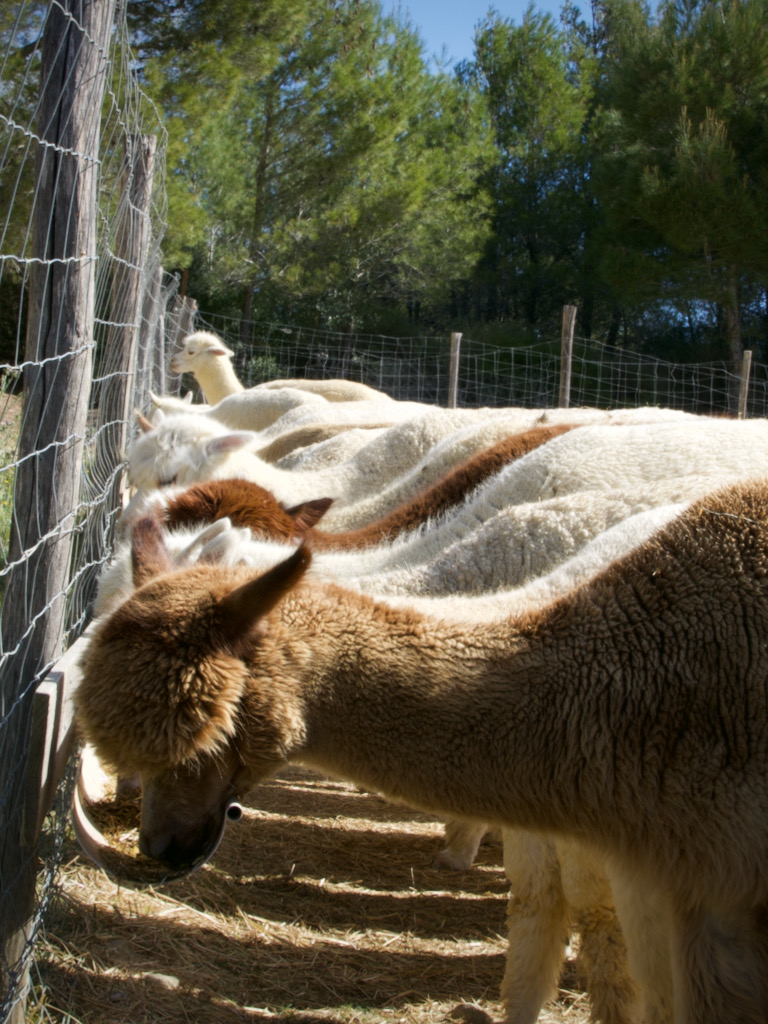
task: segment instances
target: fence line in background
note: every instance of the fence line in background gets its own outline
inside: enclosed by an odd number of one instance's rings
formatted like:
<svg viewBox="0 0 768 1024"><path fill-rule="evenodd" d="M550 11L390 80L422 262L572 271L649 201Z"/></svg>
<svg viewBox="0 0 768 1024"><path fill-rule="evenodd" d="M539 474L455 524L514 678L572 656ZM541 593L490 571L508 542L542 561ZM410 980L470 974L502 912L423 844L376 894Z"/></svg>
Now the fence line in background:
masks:
<svg viewBox="0 0 768 1024"><path fill-rule="evenodd" d="M396 337L354 334L259 321L245 323L203 311L196 316L197 326L219 333L235 352L235 369L246 386L281 377L347 377L384 391L393 398L441 405L551 407L560 405L618 408L654 405L713 415L768 416L768 366L746 359L737 374L726 362L674 363L577 336L576 307L565 307L562 338L518 348L476 342L456 332L447 337ZM195 386L191 377L182 383L187 387Z"/></svg>
<svg viewBox="0 0 768 1024"><path fill-rule="evenodd" d="M741 371L738 410L738 414L739 418L745 418L747 414L747 406L750 376L751 372L752 354L752 350L746 350L743 355L742 369Z"/></svg>

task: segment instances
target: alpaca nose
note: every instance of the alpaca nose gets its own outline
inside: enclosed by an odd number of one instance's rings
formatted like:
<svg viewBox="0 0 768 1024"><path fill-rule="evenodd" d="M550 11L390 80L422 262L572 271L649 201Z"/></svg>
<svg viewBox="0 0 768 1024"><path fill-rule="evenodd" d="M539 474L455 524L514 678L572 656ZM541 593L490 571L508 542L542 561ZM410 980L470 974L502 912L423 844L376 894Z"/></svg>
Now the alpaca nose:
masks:
<svg viewBox="0 0 768 1024"><path fill-rule="evenodd" d="M149 837L141 832L139 838L139 849L142 855L158 860L163 861L164 859L163 855L171 844L173 836L168 832L157 833Z"/></svg>

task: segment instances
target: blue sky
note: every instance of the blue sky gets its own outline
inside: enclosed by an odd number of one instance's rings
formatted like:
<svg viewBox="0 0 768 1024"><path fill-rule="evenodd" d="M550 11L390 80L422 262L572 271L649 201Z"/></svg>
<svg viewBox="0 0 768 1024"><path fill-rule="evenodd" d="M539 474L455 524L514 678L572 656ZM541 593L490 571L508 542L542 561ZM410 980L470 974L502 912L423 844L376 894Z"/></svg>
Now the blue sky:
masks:
<svg viewBox="0 0 768 1024"><path fill-rule="evenodd" d="M381 4L384 11L401 10L409 14L411 21L424 42L427 56L440 55L444 44L449 58L449 67L459 60L473 58L472 40L476 24L483 18L491 6L502 17L520 25L529 0L496 0L492 4L481 0L409 0L386 0ZM536 10L549 11L558 19L563 0L540 0L534 3Z"/></svg>

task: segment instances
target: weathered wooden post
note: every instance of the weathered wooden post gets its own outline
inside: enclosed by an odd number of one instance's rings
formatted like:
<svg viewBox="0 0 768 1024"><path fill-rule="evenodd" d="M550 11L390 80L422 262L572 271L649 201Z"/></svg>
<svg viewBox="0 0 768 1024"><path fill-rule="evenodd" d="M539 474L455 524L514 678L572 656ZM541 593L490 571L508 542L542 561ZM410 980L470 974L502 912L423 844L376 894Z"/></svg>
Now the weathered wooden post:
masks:
<svg viewBox="0 0 768 1024"><path fill-rule="evenodd" d="M0 781L0 879L0 1017L14 1024L24 1021L28 965L32 954L28 941L35 896L36 846L22 846L23 808L28 785L28 752L35 684L61 651L66 618L66 594L78 502L91 382L96 268L96 212L101 112L109 58L109 42L116 0L61 0L49 6L42 39L37 132L41 140L36 166L35 213L29 267L29 315L25 355L23 407L9 556L13 567L3 601L0 703Z"/></svg>
<svg viewBox="0 0 768 1024"><path fill-rule="evenodd" d="M154 167L157 141L155 136L135 135L127 137L121 198L110 299L110 322L104 350L102 373L103 382L99 405L99 454L104 465L115 466L124 458L128 437L134 391L140 323L145 286L145 264L150 236L150 206L154 177ZM115 507L122 485L121 479L115 479L111 495L106 499L110 507Z"/></svg>
<svg viewBox="0 0 768 1024"><path fill-rule="evenodd" d="M163 268L159 266L148 272L145 283L144 298L139 331L139 339L136 372L136 382L146 382L147 388L161 394L165 392L164 339L164 317L161 302L163 294Z"/></svg>
<svg viewBox="0 0 768 1024"><path fill-rule="evenodd" d="M458 383L459 369L460 347L462 337L462 333L452 331L450 339L450 356L449 377L448 400L448 408L456 408L458 399Z"/></svg>
<svg viewBox="0 0 768 1024"><path fill-rule="evenodd" d="M561 357L559 399L558 404L560 408L569 408L570 402L571 374L573 345L577 307L572 305L566 305L563 309L561 344Z"/></svg>
<svg viewBox="0 0 768 1024"><path fill-rule="evenodd" d="M182 339L193 330L194 320L197 310L197 300L186 296L181 296L176 299L170 318L171 322L169 333L171 342L166 351L172 354L181 346ZM174 383L170 385L169 390L179 395L181 388L182 376L177 376ZM196 400L203 402L204 398L196 382L193 389L197 396Z"/></svg>
<svg viewBox="0 0 768 1024"><path fill-rule="evenodd" d="M751 370L752 350L745 350L743 353L738 408L738 419L746 418L747 414L747 404L749 385L749 379Z"/></svg>

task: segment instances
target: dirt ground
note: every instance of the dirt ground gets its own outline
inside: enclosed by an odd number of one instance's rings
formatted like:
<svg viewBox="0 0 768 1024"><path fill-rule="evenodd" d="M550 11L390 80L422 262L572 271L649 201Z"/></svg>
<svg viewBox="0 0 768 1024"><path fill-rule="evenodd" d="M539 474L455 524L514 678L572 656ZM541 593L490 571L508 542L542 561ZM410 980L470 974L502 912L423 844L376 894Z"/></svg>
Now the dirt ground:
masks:
<svg viewBox="0 0 768 1024"><path fill-rule="evenodd" d="M37 1019L79 1024L222 1024L270 1019L305 1024L369 1024L373 1022L428 1024L445 1020L459 1004L475 1004L496 1021L501 1017L498 994L504 966L506 885L499 841L486 842L473 869L458 873L435 870L429 865L441 842L441 822L345 784L294 767L253 792L242 820L230 825L213 861L195 874L155 890L117 884L80 854L74 839L67 845L57 898L38 952ZM589 1012L573 960L566 964L559 998L542 1012L542 1024L586 1024ZM482 1013L469 1024L489 1019Z"/></svg>

